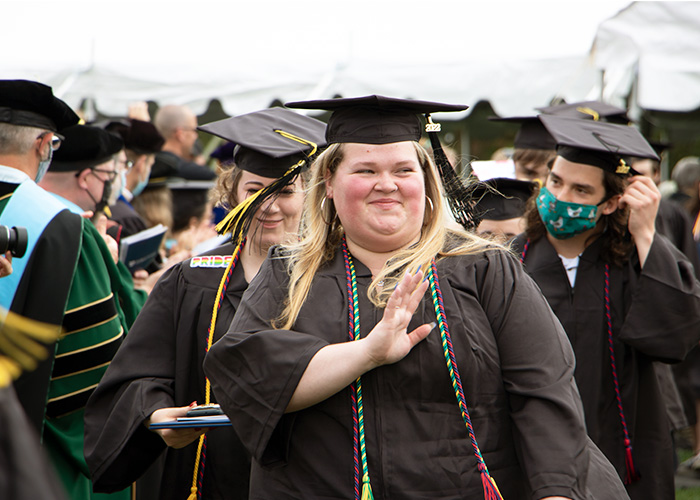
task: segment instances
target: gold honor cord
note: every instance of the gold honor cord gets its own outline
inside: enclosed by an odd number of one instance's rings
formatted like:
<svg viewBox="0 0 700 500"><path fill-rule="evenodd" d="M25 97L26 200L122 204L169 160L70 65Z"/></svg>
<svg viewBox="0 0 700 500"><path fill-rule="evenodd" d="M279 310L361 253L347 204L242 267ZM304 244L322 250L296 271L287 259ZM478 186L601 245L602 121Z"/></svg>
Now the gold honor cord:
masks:
<svg viewBox="0 0 700 500"><path fill-rule="evenodd" d="M54 342L60 335L62 331L60 326L35 321L0 308L0 388L8 385L24 371L31 371L37 367L38 361L46 359L48 353L46 344Z"/></svg>
<svg viewBox="0 0 700 500"><path fill-rule="evenodd" d="M207 353L213 343L213 337L217 320L219 308L223 299L232 268L236 265L243 247L242 243L235 246L232 256L220 281L212 312L210 326L207 339ZM199 437L194 467L192 483L188 500L196 500L198 492L198 474L204 445L205 435L203 434ZM205 404L210 404L211 400L211 384L209 379L205 376Z"/></svg>

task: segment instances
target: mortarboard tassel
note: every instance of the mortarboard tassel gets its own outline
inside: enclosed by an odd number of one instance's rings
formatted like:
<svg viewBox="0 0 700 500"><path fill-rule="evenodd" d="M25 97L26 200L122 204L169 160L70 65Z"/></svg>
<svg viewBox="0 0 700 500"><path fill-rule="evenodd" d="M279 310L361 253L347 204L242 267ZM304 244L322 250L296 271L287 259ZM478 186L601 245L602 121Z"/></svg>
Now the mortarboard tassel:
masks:
<svg viewBox="0 0 700 500"><path fill-rule="evenodd" d="M578 112L592 116L593 120L595 121L599 121L600 119L600 114L596 111L590 107L584 107L580 106L576 108Z"/></svg>
<svg viewBox="0 0 700 500"><path fill-rule="evenodd" d="M477 185L465 186L450 163L442 148L437 132L440 131L440 124L433 122L429 114L426 114L427 123L426 128L431 144L436 165L438 169L445 191L450 209L456 221L467 230L472 231L479 225L480 219L476 212L475 203L473 199L473 193Z"/></svg>

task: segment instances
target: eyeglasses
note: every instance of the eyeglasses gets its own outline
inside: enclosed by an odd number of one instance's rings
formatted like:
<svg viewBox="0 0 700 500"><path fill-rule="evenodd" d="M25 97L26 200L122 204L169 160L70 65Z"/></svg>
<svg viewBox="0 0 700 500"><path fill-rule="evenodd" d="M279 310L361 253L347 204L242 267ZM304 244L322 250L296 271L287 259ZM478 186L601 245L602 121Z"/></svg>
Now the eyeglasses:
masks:
<svg viewBox="0 0 700 500"><path fill-rule="evenodd" d="M57 151L60 147L62 143L63 138L59 135L55 134L53 134L50 132L44 132L37 137L37 139L42 139L48 134L52 134L51 141L51 148L53 152Z"/></svg>
<svg viewBox="0 0 700 500"><path fill-rule="evenodd" d="M134 165L134 162L129 160L128 160L121 162L117 161L117 166L119 167L123 167L125 171L129 171Z"/></svg>
<svg viewBox="0 0 700 500"><path fill-rule="evenodd" d="M94 175L94 172L98 172L109 175L107 180L102 179L98 176L95 177L97 177L104 182L108 182L110 183L114 182L114 181L119 173L118 171L114 170L113 171L103 170L94 168L90 170Z"/></svg>

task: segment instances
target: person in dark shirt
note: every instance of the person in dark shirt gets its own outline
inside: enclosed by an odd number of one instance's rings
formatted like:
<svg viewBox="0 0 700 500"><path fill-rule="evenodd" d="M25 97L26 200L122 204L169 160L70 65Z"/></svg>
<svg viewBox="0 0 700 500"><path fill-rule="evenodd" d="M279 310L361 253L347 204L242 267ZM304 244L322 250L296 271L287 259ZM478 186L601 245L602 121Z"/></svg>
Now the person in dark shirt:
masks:
<svg viewBox="0 0 700 500"><path fill-rule="evenodd" d="M636 500L674 497L673 461L670 429L653 362L680 362L700 338L700 284L688 259L654 228L660 195L652 180L631 170L622 156L636 156L657 159L656 153L636 129L628 126L571 118L540 115L540 119L558 143L558 154L545 184L531 200L527 213L527 231L515 239L514 248L564 328L576 355L576 379L584 406L588 434L613 464L624 481L631 498Z"/></svg>

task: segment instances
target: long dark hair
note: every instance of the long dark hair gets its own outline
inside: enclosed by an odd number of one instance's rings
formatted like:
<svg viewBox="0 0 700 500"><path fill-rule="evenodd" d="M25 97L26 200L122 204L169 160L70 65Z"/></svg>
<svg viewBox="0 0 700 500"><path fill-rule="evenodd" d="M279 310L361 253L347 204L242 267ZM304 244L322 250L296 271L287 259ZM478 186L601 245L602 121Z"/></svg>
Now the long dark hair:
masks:
<svg viewBox="0 0 700 500"><path fill-rule="evenodd" d="M602 240L601 257L604 261L620 267L628 260L634 245L627 228L627 222L629 214L627 209L618 208L612 214L603 215L597 225L604 227L601 236ZM533 194L527 202L525 214L526 220L526 227L525 232L530 241L536 241L545 235L547 231L537 209L536 200L540 189L536 189ZM604 170L603 184L605 189L606 200L614 196L623 194L627 184L626 178L620 176ZM590 237L595 238L596 234Z"/></svg>

